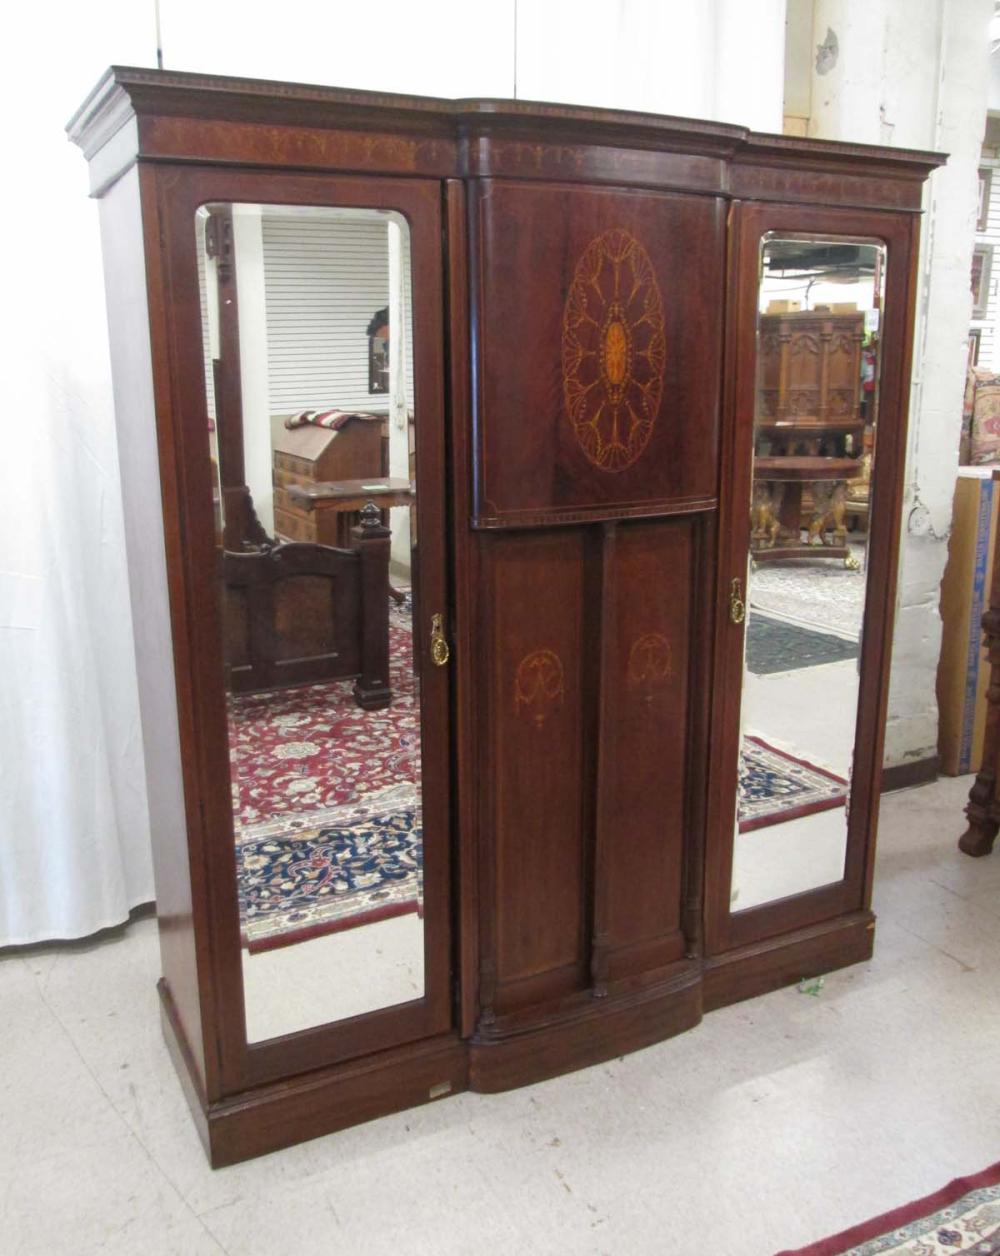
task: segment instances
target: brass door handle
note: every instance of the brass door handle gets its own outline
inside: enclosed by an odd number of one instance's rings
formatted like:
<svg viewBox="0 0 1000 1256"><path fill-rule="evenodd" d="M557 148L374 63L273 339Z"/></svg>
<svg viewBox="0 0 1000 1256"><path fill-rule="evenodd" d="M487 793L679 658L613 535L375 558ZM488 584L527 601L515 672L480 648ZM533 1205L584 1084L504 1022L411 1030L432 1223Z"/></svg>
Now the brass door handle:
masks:
<svg viewBox="0 0 1000 1256"><path fill-rule="evenodd" d="M730 617L732 624L740 624L745 620L746 608L745 603L742 597L741 583L739 579L735 577L732 581L729 603Z"/></svg>
<svg viewBox="0 0 1000 1256"><path fill-rule="evenodd" d="M450 648L443 630L443 616L439 613L432 615L430 638L430 652L432 662L438 667L444 666L448 663L450 656Z"/></svg>

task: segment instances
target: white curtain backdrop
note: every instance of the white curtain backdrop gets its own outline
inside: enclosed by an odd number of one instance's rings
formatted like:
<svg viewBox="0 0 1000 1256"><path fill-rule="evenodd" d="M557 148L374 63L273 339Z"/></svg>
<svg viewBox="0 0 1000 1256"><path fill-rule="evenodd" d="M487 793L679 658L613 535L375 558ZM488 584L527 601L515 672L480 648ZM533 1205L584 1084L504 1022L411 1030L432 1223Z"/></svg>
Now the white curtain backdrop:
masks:
<svg viewBox="0 0 1000 1256"><path fill-rule="evenodd" d="M149 812L141 736L96 202L88 199L86 161L64 135L65 124L109 64L156 65L155 0L44 0L19 9L17 25L0 47L6 186L0 197L3 250L0 321L5 406L0 422L0 946L81 937L124 920L133 906L153 899ZM160 0L166 67L430 93L510 95L513 76L513 0L487 5L472 29L464 0L428 0L427 7L389 0L375 22L365 6L288 0L277 23L272 3ZM461 53L478 44L482 50L475 59Z"/></svg>
<svg viewBox="0 0 1000 1256"><path fill-rule="evenodd" d="M4 95L4 188L0 196L0 239L4 240L0 308L4 405L0 422L0 946L82 936L124 920L132 906L153 898L145 783L140 733L96 206L87 196L85 162L63 133L65 123L110 59L155 63L155 39L151 8L122 1L106 7L108 24L97 31L92 7L70 4L23 6L0 54L0 81Z"/></svg>

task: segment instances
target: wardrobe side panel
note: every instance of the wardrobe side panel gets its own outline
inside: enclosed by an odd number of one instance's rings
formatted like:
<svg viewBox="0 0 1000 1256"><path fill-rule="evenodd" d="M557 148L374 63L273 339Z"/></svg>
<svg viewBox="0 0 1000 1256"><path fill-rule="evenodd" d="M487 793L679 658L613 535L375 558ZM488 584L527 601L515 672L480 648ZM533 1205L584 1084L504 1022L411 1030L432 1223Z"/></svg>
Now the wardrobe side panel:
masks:
<svg viewBox="0 0 1000 1256"><path fill-rule="evenodd" d="M154 398L146 274L138 167L133 166L99 201L126 546L154 868L163 977L186 1036L203 1087L206 1082L192 909L192 894L182 777Z"/></svg>

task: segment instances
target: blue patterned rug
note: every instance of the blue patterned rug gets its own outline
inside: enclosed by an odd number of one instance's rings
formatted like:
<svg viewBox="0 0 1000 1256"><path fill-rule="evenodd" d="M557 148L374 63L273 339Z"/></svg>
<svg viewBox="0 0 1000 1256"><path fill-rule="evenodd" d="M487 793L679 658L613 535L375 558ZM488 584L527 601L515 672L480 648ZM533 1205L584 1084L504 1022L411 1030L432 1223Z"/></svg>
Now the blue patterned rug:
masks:
<svg viewBox="0 0 1000 1256"><path fill-rule="evenodd" d="M337 808L290 819L286 817L244 828L237 843L237 871L243 944L253 953L422 909L422 833L419 808L413 798L409 805L381 811L376 799L365 808Z"/></svg>
<svg viewBox="0 0 1000 1256"><path fill-rule="evenodd" d="M784 822L824 810L845 806L849 788L847 781L825 769L777 749L756 736L744 736L742 747L739 780L739 832L746 832Z"/></svg>
<svg viewBox="0 0 1000 1256"><path fill-rule="evenodd" d="M422 909L422 838L421 815L416 788L405 784L381 791L363 805L352 804L295 816L280 816L241 828L236 846L240 917L244 945L254 953ZM744 737L740 768L739 827L741 833L775 824L845 804L849 785L843 778L772 747L757 737Z"/></svg>

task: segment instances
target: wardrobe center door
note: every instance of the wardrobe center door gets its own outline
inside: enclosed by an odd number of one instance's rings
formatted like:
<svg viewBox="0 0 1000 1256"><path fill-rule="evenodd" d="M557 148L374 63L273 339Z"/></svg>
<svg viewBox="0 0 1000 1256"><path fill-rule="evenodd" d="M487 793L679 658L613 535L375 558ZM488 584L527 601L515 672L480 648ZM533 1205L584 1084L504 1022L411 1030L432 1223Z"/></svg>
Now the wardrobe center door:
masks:
<svg viewBox="0 0 1000 1256"><path fill-rule="evenodd" d="M187 787L203 804L218 1017L228 1078L241 1085L401 1044L450 1028L448 825L449 661L444 532L440 191L435 183L203 173L179 180L160 201L170 235L170 280L178 317L175 393L181 400L187 586L201 593L193 610L190 700L201 753Z"/></svg>
<svg viewBox="0 0 1000 1256"><path fill-rule="evenodd" d="M695 900L703 822L703 663L713 565L710 543L717 493L719 374L725 246L725 205L717 198L640 190L498 180L482 180L472 195L478 407L472 524L478 530L481 763L480 822L483 914L478 1032L483 1042L545 1027L552 1015L585 1015L645 989L686 980L698 942Z"/></svg>

